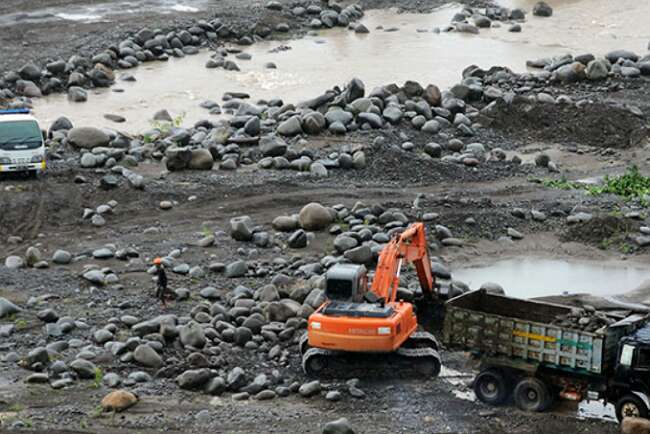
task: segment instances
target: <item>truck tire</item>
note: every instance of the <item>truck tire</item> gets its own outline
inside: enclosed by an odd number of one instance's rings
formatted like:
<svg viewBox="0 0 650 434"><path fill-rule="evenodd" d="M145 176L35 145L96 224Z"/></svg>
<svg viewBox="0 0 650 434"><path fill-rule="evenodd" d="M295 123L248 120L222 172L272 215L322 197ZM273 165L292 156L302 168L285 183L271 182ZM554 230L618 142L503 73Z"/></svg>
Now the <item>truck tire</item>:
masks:
<svg viewBox="0 0 650 434"><path fill-rule="evenodd" d="M487 404L494 405L501 405L508 397L508 384L506 378L500 371L493 369L490 369L483 371L476 376L473 386L475 394L479 400Z"/></svg>
<svg viewBox="0 0 650 434"><path fill-rule="evenodd" d="M520 380L517 384L514 391L514 400L517 407L524 411L537 412L543 412L549 407L552 402L551 394L546 384L537 378L528 377Z"/></svg>
<svg viewBox="0 0 650 434"><path fill-rule="evenodd" d="M644 401L639 397L633 394L626 394L617 401L615 406L617 419L620 422L626 417L648 418L648 408Z"/></svg>

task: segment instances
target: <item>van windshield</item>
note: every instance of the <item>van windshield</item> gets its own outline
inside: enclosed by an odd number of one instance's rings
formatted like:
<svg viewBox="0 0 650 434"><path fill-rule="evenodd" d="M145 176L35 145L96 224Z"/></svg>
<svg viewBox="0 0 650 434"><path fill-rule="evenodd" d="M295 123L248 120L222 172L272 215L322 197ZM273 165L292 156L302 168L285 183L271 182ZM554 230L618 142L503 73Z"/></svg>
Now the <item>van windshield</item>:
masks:
<svg viewBox="0 0 650 434"><path fill-rule="evenodd" d="M42 134L36 121L25 120L23 121L16 121L0 122L0 149L7 151L12 150L20 150L35 149L42 146Z"/></svg>

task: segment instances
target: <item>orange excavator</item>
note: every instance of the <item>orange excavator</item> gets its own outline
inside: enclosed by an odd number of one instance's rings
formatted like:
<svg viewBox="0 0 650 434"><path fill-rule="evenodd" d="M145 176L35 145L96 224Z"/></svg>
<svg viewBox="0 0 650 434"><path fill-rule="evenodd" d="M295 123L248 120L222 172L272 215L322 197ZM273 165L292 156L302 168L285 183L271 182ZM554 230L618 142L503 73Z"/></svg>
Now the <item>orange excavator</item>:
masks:
<svg viewBox="0 0 650 434"><path fill-rule="evenodd" d="M364 360L373 355L379 355L382 360L389 358L404 362L425 375L435 377L440 373L441 363L436 338L428 332L418 331L418 322L413 304L399 299L397 295L403 263L414 263L425 300L434 301L435 282L429 257L424 224L418 221L392 239L381 252L373 281L369 291L367 271L363 265L338 264L330 268L326 275L325 302L308 318L308 330L300 342L303 369L306 374L314 376L321 374L329 365L347 358L361 355Z"/></svg>

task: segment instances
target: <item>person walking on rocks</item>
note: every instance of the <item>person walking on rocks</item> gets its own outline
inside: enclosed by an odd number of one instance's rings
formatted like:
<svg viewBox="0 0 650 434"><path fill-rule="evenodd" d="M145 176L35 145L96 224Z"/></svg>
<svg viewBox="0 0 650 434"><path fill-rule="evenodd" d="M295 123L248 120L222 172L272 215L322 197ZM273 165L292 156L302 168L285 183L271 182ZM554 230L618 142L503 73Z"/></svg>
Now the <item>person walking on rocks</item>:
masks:
<svg viewBox="0 0 650 434"><path fill-rule="evenodd" d="M161 302L164 308L166 306L166 301L165 296L168 291L167 287L168 281L162 260L159 256L153 260L153 262L156 268L155 273L156 278L157 276L157 285L156 296Z"/></svg>

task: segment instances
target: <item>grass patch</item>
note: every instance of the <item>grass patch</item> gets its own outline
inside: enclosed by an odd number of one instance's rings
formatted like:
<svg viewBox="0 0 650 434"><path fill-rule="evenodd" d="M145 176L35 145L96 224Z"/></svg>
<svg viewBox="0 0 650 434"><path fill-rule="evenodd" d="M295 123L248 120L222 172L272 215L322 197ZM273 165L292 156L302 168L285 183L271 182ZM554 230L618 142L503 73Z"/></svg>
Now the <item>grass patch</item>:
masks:
<svg viewBox="0 0 650 434"><path fill-rule="evenodd" d="M24 410L25 406L19 403L15 403L11 405L10 405L7 410L10 412L14 413L18 413Z"/></svg>
<svg viewBox="0 0 650 434"><path fill-rule="evenodd" d="M101 387L104 375L103 371L101 368L97 367L95 369L95 373L93 383L91 383L91 388L98 389Z"/></svg>
<svg viewBox="0 0 650 434"><path fill-rule="evenodd" d="M583 190L590 195L613 194L629 200L638 199L642 205L647 206L649 201L645 197L650 194L650 177L642 175L637 166L632 166L627 168L624 174L612 177L605 175L603 185L590 185L569 181L563 177L559 179L553 179L533 180L531 181L540 183L546 187L565 190Z"/></svg>

